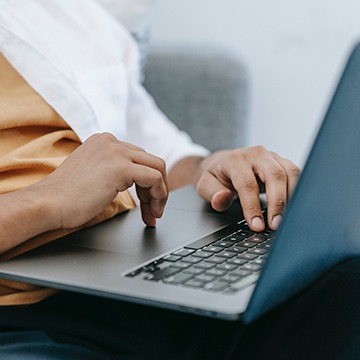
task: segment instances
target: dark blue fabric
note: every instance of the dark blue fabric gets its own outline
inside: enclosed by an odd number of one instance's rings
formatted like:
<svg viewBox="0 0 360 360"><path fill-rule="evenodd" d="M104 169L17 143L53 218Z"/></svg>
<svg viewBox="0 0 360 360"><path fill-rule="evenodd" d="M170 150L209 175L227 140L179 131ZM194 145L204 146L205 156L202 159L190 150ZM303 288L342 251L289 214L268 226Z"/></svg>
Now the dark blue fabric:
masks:
<svg viewBox="0 0 360 360"><path fill-rule="evenodd" d="M259 360L263 359L296 360L321 359L342 360L360 359L360 258L358 257L341 264L329 272L314 284L297 296L268 314L247 328L242 337L236 342L237 352L247 359L254 359Z"/></svg>
<svg viewBox="0 0 360 360"><path fill-rule="evenodd" d="M81 359L94 360L110 358L102 350L77 344L57 342L42 331L13 331L9 332L4 332L0 333L0 358L5 360L43 360L47 359L60 360L77 360Z"/></svg>

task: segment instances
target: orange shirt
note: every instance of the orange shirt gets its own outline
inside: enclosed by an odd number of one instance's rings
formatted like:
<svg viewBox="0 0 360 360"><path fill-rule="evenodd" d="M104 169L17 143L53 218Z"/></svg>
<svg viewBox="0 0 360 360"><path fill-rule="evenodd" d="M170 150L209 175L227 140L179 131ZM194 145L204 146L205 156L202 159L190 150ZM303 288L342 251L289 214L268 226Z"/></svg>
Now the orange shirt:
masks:
<svg viewBox="0 0 360 360"><path fill-rule="evenodd" d="M40 180L56 169L67 156L81 144L80 140L68 125L40 95L36 93L0 53L0 194L16 190L32 184ZM27 284L0 279L0 305L14 305L35 303L55 293L56 290L44 288ZM37 236L0 255L0 260L3 261L79 229L57 229ZM109 218L123 211L133 208L135 204L128 191L119 193L112 203L98 216L84 226L89 226Z"/></svg>

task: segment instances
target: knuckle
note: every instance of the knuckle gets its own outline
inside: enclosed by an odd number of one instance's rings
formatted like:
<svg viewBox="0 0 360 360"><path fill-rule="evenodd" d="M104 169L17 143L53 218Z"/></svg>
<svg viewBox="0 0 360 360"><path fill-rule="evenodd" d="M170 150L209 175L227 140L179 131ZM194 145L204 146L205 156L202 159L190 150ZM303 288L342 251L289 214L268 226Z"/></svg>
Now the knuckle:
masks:
<svg viewBox="0 0 360 360"><path fill-rule="evenodd" d="M286 181L287 176L286 175L285 171L281 168L276 167L271 170L271 176L277 181L282 181L280 182Z"/></svg>
<svg viewBox="0 0 360 360"><path fill-rule="evenodd" d="M115 136L108 132L105 132L97 134L99 139L102 141L108 142L118 140L115 137Z"/></svg>
<svg viewBox="0 0 360 360"><path fill-rule="evenodd" d="M258 190L259 187L257 182L255 179L251 178L242 178L239 183L239 189L247 191L252 190Z"/></svg>
<svg viewBox="0 0 360 360"><path fill-rule="evenodd" d="M229 152L228 153L226 157L225 155L225 162L229 161L230 162L237 160L243 156L241 149L236 149Z"/></svg>
<svg viewBox="0 0 360 360"><path fill-rule="evenodd" d="M301 172L300 168L295 165L292 164L290 167L290 170L289 171L291 175L298 178L299 177Z"/></svg>
<svg viewBox="0 0 360 360"><path fill-rule="evenodd" d="M252 152L254 152L255 155L260 156L260 155L268 152L264 146L262 145L256 145L248 149Z"/></svg>
<svg viewBox="0 0 360 360"><path fill-rule="evenodd" d="M155 171L153 175L153 179L156 184L160 184L162 183L164 179L162 173L158 171Z"/></svg>
<svg viewBox="0 0 360 360"><path fill-rule="evenodd" d="M145 149L142 148L134 145L130 145L132 146L130 148L137 151L141 152L146 153ZM129 146L129 144L126 145Z"/></svg>
<svg viewBox="0 0 360 360"><path fill-rule="evenodd" d="M159 167L160 171L163 171L161 172L166 173L166 164L165 160L164 160L161 158L159 158Z"/></svg>
<svg viewBox="0 0 360 360"><path fill-rule="evenodd" d="M281 210L285 208L286 203L285 199L281 198L279 198L270 202L268 205L269 208L275 210L281 209Z"/></svg>
<svg viewBox="0 0 360 360"><path fill-rule="evenodd" d="M256 145L253 147L255 151L262 152L266 151L267 152L266 148L262 145Z"/></svg>
<svg viewBox="0 0 360 360"><path fill-rule="evenodd" d="M245 204L241 203L242 210L248 214L250 214L252 216L260 216L262 215L261 210L259 207L251 203L247 204Z"/></svg>

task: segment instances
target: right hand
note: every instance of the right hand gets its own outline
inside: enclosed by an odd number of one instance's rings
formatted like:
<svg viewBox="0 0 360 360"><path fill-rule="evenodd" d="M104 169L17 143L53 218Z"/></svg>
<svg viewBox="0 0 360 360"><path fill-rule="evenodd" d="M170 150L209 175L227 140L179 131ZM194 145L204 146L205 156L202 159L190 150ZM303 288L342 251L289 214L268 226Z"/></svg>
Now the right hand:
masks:
<svg viewBox="0 0 360 360"><path fill-rule="evenodd" d="M58 228L74 228L82 225L99 214L109 205L119 192L126 190L135 183L137 194L139 198L143 221L149 226L156 226L156 218L161 218L168 195L165 161L148 153L142 149L131 144L119 141L112 135L107 133L93 135L89 138L72 153L66 159L56 170L36 185L44 190L46 194L50 194L53 207L53 216Z"/></svg>

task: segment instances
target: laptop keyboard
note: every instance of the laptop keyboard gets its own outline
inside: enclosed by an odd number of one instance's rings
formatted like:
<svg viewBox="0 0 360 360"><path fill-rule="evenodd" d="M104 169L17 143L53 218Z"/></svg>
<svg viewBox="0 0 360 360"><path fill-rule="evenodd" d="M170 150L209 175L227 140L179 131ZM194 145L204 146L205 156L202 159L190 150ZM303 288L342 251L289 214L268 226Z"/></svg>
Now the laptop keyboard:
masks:
<svg viewBox="0 0 360 360"><path fill-rule="evenodd" d="M248 284L256 281L265 262L276 232L267 229L259 234L251 231L244 220L236 223L181 248L127 274L126 277L139 277L146 280L166 283L179 286L201 289L213 292L219 292L233 294Z"/></svg>

